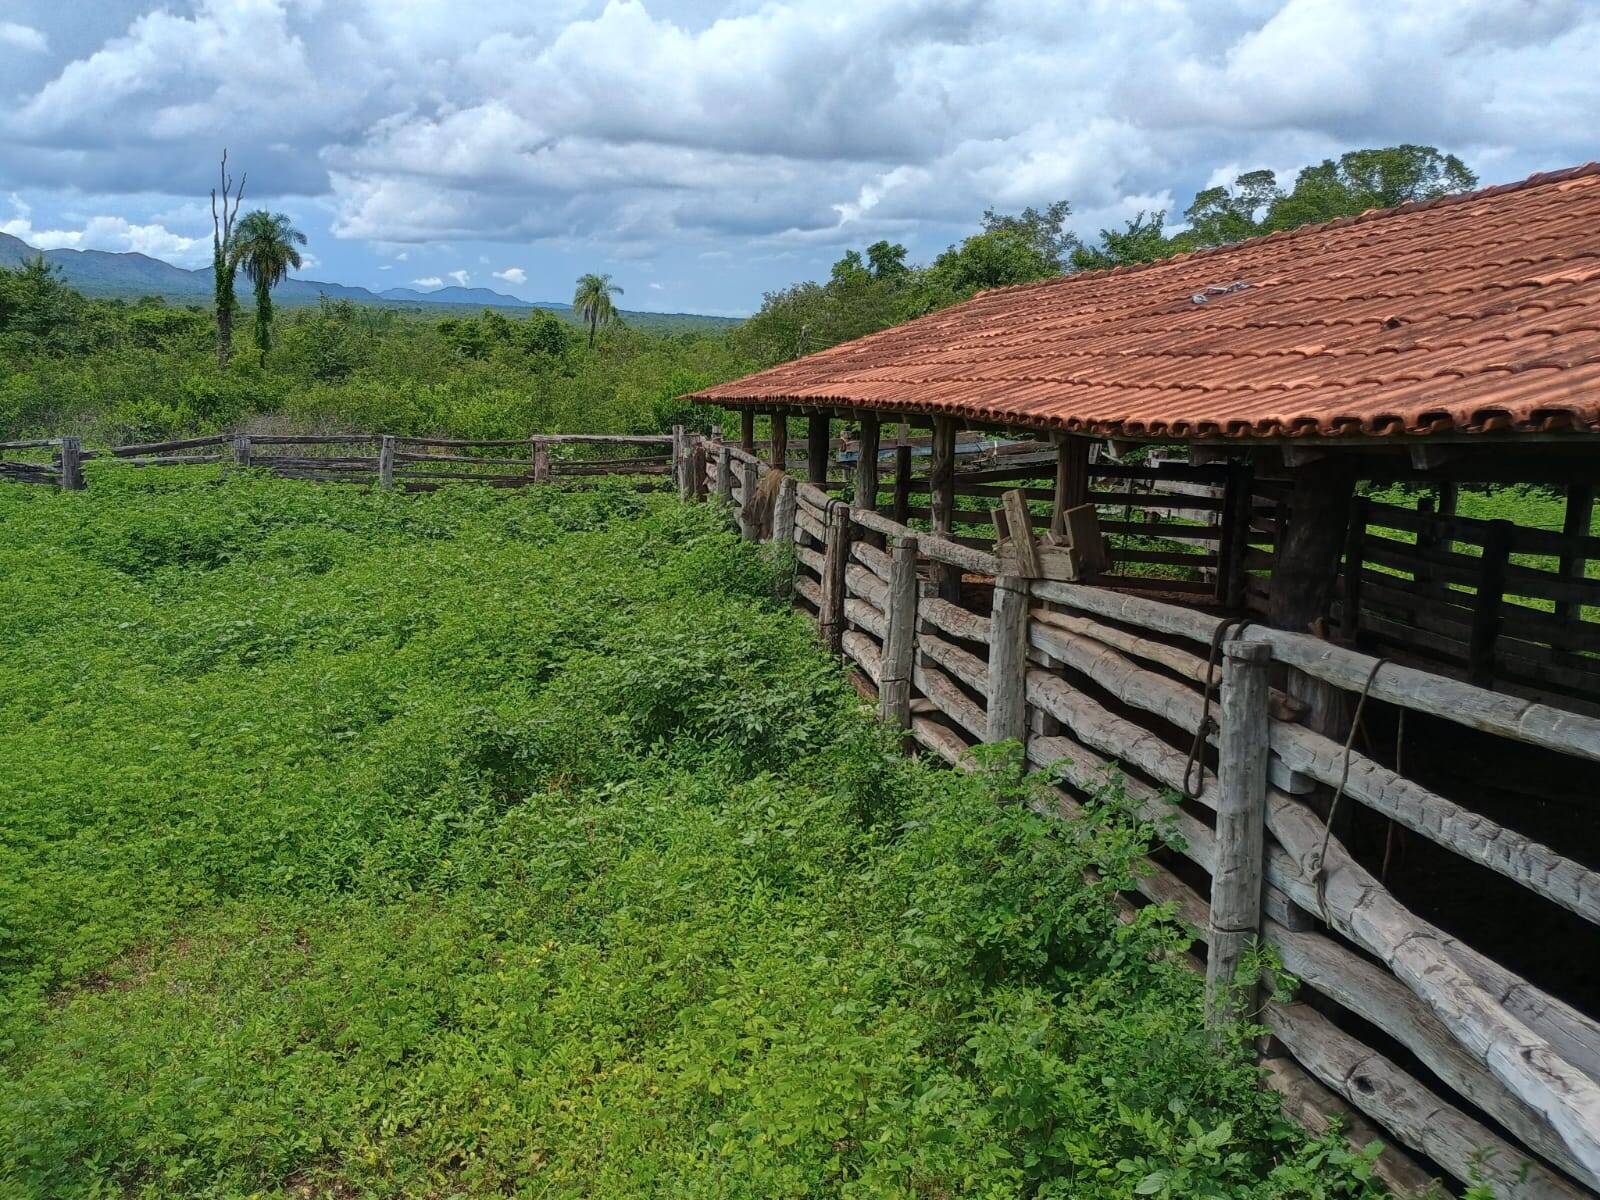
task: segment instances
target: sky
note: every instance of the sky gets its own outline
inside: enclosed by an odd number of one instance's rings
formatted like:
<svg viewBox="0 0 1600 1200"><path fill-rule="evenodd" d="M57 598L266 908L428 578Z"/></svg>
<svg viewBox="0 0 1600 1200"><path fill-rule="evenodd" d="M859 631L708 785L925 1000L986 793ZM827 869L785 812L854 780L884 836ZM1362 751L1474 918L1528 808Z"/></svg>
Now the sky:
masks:
<svg viewBox="0 0 1600 1200"><path fill-rule="evenodd" d="M530 300L569 300L577 274L610 272L627 308L740 315L759 307L763 292L825 274L843 250L889 237L921 262L978 228L982 214L1069 199L1082 236L1150 209L1181 213L1197 189L1267 166L1287 182L1301 165L1357 147L1420 141L1460 154L1487 185L1600 157L1600 0L805 0L740 4L679 0L0 0L0 229L38 246L140 251L192 268L210 259L209 193L223 146L236 176L248 172L246 203L288 213L310 240L305 277L373 287L486 286Z"/></svg>

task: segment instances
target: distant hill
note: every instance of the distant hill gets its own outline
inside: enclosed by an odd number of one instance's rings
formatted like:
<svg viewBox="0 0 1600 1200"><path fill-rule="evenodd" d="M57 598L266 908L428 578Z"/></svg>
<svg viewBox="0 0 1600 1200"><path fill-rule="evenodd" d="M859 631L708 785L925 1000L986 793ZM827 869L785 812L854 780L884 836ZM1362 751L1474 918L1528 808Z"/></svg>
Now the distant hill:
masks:
<svg viewBox="0 0 1600 1200"><path fill-rule="evenodd" d="M65 249L42 251L45 260L55 266L62 281L90 297L132 299L153 294L179 304L210 304L214 284L210 267L191 271L139 253ZM555 311L572 320L578 319L568 303L557 301L528 302L490 289L453 286L427 291L396 287L376 293L366 288L290 277L273 290L274 303L281 306L316 305L322 296L383 307L449 311L478 310L487 307L527 310L537 308ZM674 328L721 327L738 323L736 319L685 313L650 313L622 310L622 319L637 326ZM0 266L15 266L42 253L14 236L0 233Z"/></svg>

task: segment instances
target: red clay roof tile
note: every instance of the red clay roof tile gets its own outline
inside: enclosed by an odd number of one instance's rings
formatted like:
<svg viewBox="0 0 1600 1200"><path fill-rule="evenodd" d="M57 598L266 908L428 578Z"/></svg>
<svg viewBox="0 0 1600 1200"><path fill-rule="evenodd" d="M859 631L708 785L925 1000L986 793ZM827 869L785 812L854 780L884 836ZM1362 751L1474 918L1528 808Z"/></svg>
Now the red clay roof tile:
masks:
<svg viewBox="0 0 1600 1200"><path fill-rule="evenodd" d="M833 406L924 413L1113 436L1181 438L1422 435L1449 432L1600 432L1600 163L1470 193L1369 213L1138 266L1066 276L988 292L918 320L694 394L696 400L731 406ZM1238 281L1249 285L1196 303L1191 296Z"/></svg>

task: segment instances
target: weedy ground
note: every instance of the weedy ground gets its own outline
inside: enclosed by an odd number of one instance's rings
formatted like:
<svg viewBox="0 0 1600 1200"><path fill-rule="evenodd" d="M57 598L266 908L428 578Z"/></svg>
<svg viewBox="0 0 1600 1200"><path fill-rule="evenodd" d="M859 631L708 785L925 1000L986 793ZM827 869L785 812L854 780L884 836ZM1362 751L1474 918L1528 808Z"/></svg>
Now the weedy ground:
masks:
<svg viewBox="0 0 1600 1200"><path fill-rule="evenodd" d="M80 495L0 486L0 1192L9 1197L249 1197L1369 1196L1367 1161L1335 1139L1311 1141L1284 1122L1244 1061L1211 1052L1200 1032L1197 981L1170 958L1187 939L1158 913L1119 925L1109 897L1154 833L1125 819L1110 790L1095 819L1070 827L1033 816L1005 767L968 777L898 756L795 616L773 603L766 565L713 510L613 489L407 496L277 481L105 470Z"/></svg>

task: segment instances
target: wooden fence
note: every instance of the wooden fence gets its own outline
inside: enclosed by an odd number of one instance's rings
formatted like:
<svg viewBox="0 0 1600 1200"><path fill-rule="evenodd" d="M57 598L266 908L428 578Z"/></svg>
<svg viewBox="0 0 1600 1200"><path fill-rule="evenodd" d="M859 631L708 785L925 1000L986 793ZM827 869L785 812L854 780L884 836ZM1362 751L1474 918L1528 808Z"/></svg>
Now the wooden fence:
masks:
<svg viewBox="0 0 1600 1200"><path fill-rule="evenodd" d="M917 745L957 765L969 765L975 743L1018 740L1029 762L1059 779L1047 809L1069 817L1119 769L1124 793L1139 813L1177 835L1148 860L1130 903L1172 904L1206 950L1208 1016L1218 1030L1242 1012L1272 1031L1264 1071L1293 1114L1314 1128L1339 1111L1358 1142L1371 1125L1463 1183L1479 1172L1509 1196L1572 1198L1600 1187L1600 1022L1409 909L1347 849L1307 793L1336 789L1333 805L1356 806L1518 886L1538 904L1576 916L1591 939L1600 920L1600 873L1438 793L1353 745L1343 746L1295 721L1300 708L1273 685L1276 675L1298 671L1326 687L1584 763L1600 763L1600 720L1496 692L1298 634L1235 622L1124 589L1003 576L996 555L960 537L935 536L905 524L915 506L895 496L890 514L840 501L838 490L783 477L761 486L771 468L742 447L695 441L682 446L679 486L686 497L710 493L731 505L743 535L793 552L796 604L816 618L822 639L854 665L859 686ZM1235 975L1247 947L1259 939L1300 984L1291 1002ZM1380 1170L1397 1191L1423 1187L1429 1175L1410 1157L1387 1150ZM1102 478L1138 481L1136 468L1118 468ZM1236 479L1198 481L1247 495ZM963 585L954 591L939 584L953 572Z"/></svg>
<svg viewBox="0 0 1600 1200"><path fill-rule="evenodd" d="M685 439L681 428L668 435L543 434L517 439L424 438L372 433L322 434L221 434L89 451L74 437L0 443L0 478L77 490L86 486L81 463L95 459L113 460L130 467L229 465L267 471L276 476L330 483L349 483L432 491L444 482L467 482L483 486L512 487L612 474L665 477L671 473L675 447ZM55 451L51 463L3 458L7 452L31 452L36 456L45 449Z"/></svg>

